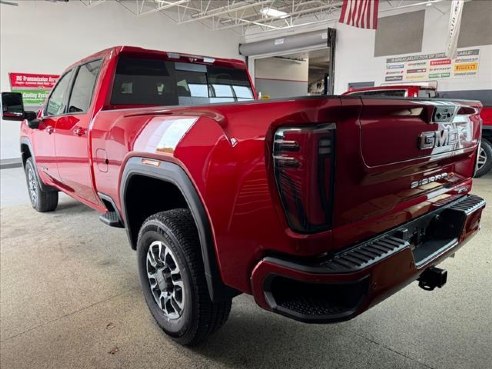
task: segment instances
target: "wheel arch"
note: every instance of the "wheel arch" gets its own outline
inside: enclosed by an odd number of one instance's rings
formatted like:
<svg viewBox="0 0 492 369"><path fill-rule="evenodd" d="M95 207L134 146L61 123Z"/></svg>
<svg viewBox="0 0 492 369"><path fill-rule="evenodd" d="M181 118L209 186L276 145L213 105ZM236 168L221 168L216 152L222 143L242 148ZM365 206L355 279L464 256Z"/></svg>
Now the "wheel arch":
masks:
<svg viewBox="0 0 492 369"><path fill-rule="evenodd" d="M32 157L35 163L35 159L33 155L32 145L27 137L21 137L20 142L20 148L22 163L24 167L26 162L29 157Z"/></svg>
<svg viewBox="0 0 492 369"><path fill-rule="evenodd" d="M174 187L179 191L192 215L198 231L202 258L208 290L212 301L217 301L224 297L229 297L237 293L223 284L220 274L215 249L215 244L213 238L211 224L204 206L195 187L185 171L177 164L166 161L157 161L153 159L156 165L148 165L142 163L144 157L132 157L127 162L124 168L121 179L120 191L121 209L125 224L126 231L132 248L136 250L138 232L141 225L139 220L135 221L135 217L128 213L128 209L129 205L127 197L131 183L137 177L142 177L160 181L165 185Z"/></svg>
<svg viewBox="0 0 492 369"><path fill-rule="evenodd" d="M25 169L26 162L28 158L32 158L33 162L34 162L35 172L38 182L40 186L43 191L58 191L57 189L51 186L45 184L41 179L36 162L36 160L32 146L30 140L26 137L21 137L20 142L20 147L22 164Z"/></svg>
<svg viewBox="0 0 492 369"><path fill-rule="evenodd" d="M492 125L484 125L486 126L482 126L482 139L486 139L487 140L492 144Z"/></svg>

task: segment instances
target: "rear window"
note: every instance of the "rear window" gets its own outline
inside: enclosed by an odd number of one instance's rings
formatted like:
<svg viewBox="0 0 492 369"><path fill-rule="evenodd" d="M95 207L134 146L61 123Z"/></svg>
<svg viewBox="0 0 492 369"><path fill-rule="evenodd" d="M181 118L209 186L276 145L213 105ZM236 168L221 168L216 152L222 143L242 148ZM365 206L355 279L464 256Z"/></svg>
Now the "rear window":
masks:
<svg viewBox="0 0 492 369"><path fill-rule="evenodd" d="M135 57L122 55L119 59L113 86L111 98L111 105L194 105L253 100L253 94L247 74L244 70L188 63L175 62L158 59Z"/></svg>
<svg viewBox="0 0 492 369"><path fill-rule="evenodd" d="M349 94L352 96L383 96L392 97L406 97L406 90L396 90L391 89L393 90L377 90L360 92L356 92Z"/></svg>
<svg viewBox="0 0 492 369"><path fill-rule="evenodd" d="M420 89L418 92L418 97L425 98L433 98L438 97L436 90L432 89Z"/></svg>

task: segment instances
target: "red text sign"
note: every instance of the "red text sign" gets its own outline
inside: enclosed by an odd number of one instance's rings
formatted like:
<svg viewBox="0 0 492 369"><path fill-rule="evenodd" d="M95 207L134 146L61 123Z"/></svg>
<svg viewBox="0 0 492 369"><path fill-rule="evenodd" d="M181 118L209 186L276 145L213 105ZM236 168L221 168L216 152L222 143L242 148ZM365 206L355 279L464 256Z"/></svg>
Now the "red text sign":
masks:
<svg viewBox="0 0 492 369"><path fill-rule="evenodd" d="M51 89L55 84L59 77L58 75L41 74L19 73L9 73L10 81L12 89L38 89L36 88L45 89Z"/></svg>
<svg viewBox="0 0 492 369"><path fill-rule="evenodd" d="M444 65L451 64L451 59L440 59L438 60L432 60L430 61L430 65Z"/></svg>

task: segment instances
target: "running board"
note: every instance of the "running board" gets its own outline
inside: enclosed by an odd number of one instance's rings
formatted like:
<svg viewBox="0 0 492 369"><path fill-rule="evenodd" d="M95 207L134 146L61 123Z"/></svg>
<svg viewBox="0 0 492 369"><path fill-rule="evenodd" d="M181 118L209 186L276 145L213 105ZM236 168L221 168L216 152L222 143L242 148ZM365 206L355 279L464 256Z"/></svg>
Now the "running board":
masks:
<svg viewBox="0 0 492 369"><path fill-rule="evenodd" d="M100 215L99 219L104 223L109 226L119 228L125 228L124 224L120 216L116 206L112 198L105 194L98 192L98 194L101 200L106 207L107 212L101 215Z"/></svg>
<svg viewBox="0 0 492 369"><path fill-rule="evenodd" d="M109 212L109 211L105 213L101 215L100 215L99 219L104 223L109 226L119 228L124 228L124 226L121 221L118 215L115 211Z"/></svg>

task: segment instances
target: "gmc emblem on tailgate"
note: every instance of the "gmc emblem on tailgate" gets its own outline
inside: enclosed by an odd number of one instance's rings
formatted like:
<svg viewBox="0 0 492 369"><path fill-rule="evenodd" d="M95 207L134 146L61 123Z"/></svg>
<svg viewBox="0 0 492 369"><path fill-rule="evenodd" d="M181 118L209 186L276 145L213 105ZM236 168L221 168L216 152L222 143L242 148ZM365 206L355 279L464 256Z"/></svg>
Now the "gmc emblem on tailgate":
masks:
<svg viewBox="0 0 492 369"><path fill-rule="evenodd" d="M453 130L448 128L441 130L437 131L425 132L421 133L419 139L419 148L423 150L426 149L430 149L452 145L456 143L458 138L458 134L457 130Z"/></svg>

